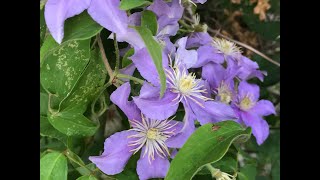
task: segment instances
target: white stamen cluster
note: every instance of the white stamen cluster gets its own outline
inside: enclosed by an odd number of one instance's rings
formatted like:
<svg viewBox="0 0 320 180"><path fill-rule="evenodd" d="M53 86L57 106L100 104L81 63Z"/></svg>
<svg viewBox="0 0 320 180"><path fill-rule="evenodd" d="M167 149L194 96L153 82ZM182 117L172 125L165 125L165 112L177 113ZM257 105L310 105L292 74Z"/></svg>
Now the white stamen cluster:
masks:
<svg viewBox="0 0 320 180"><path fill-rule="evenodd" d="M217 50L226 55L229 56L233 57L237 59L239 58L242 52L240 48L234 43L225 39L219 38L213 38L212 42L212 46L216 48Z"/></svg>
<svg viewBox="0 0 320 180"><path fill-rule="evenodd" d="M252 108L255 104L256 103L252 101L251 94L247 94L244 98L241 99L239 105L238 105L240 108L241 109L245 111L246 111Z"/></svg>
<svg viewBox="0 0 320 180"><path fill-rule="evenodd" d="M226 104L229 104L232 99L232 92L231 92L229 87L228 84L227 84L222 81L219 87L218 88L218 96L220 96L220 101Z"/></svg>
<svg viewBox="0 0 320 180"><path fill-rule="evenodd" d="M236 177L229 174L221 171L219 169L214 175L213 173L213 177L217 178L215 179L218 180L236 180Z"/></svg>
<svg viewBox="0 0 320 180"><path fill-rule="evenodd" d="M201 84L201 79L196 79L196 77L195 73L188 73L186 69L184 68L180 69L178 65L176 64L173 68L171 65L171 70L166 70L167 79L167 83L170 85L171 91L178 94L178 96L172 101L176 101L178 104L183 99L187 100L187 98L191 99L193 101L203 107L204 107L196 98L198 98L205 101L209 100L213 100L211 99L206 97L201 94L202 93L207 93L207 90L205 89L203 84Z"/></svg>
<svg viewBox="0 0 320 180"><path fill-rule="evenodd" d="M139 151L145 145L145 150L143 156L148 155L148 160L151 165L151 160L155 160L155 154L159 155L162 159L170 155L168 148L165 143L168 138L175 134L173 127L178 123L169 123L172 121L167 119L165 120L156 120L150 119L142 115L142 121L132 120L131 123L133 128L129 130L137 132L137 133L127 137L130 138L135 138L137 139L129 142L129 146L138 146L130 151L135 153Z"/></svg>

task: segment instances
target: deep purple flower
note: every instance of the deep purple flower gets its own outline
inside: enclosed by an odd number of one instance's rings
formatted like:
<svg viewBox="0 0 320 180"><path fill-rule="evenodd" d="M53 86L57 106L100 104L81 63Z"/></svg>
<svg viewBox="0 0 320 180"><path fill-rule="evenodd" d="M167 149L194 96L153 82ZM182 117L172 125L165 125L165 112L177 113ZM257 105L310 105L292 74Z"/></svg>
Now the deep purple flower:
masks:
<svg viewBox="0 0 320 180"><path fill-rule="evenodd" d="M268 123L261 117L266 116L272 114L276 114L275 109L273 105L270 101L266 100L259 100L259 86L252 84L247 83L246 81L241 81L238 87L238 94L234 101L232 105L236 112L239 116L239 121L247 126L251 127L253 135L255 136L258 144L262 144L269 135L269 128Z"/></svg>
<svg viewBox="0 0 320 180"><path fill-rule="evenodd" d="M234 113L231 107L223 103L213 101L205 95L207 92L206 87L206 82L200 79L197 79L194 73L189 73L185 64L182 64L183 60L176 59L176 63L168 65L168 58L163 54L163 65L165 69L167 78L167 89L162 98L159 97L160 85L159 87L160 81L154 65L151 58L146 49L142 49L134 55L131 58L140 73L143 77L154 85L154 86L147 84L143 85L139 97L133 97L135 104L141 109L142 113L151 118L156 119L165 119L175 114L178 108L179 103L182 102L186 111L190 112L202 125L211 122L215 122L225 120L235 119Z"/></svg>
<svg viewBox="0 0 320 180"><path fill-rule="evenodd" d="M170 165L168 158L170 157L169 148L182 148L181 139L176 134L183 128L183 124L184 123L172 120L159 120L151 119L143 115L137 107L132 101L127 101L130 93L130 83L125 83L115 91L112 94L110 98L112 102L118 106L127 116L132 127L131 129L119 132L107 138L104 144L104 152L99 156L92 156L88 158L99 167L98 168L108 175L112 175L120 173L124 168L127 162L131 156L141 150L140 158L137 163L137 172L139 176L139 179L144 180L152 178L161 178L165 177Z"/></svg>

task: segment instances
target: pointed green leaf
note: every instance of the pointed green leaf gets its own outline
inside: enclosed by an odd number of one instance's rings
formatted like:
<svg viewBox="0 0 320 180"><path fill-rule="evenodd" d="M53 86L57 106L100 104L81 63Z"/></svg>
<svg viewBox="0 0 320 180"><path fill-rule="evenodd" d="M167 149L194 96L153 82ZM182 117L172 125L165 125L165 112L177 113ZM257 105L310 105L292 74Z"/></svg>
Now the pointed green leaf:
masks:
<svg viewBox="0 0 320 180"><path fill-rule="evenodd" d="M122 66L123 68L128 66L128 65L132 64L132 60L127 57L129 57L133 55L134 53L134 49L132 48L128 50L123 57L122 62Z"/></svg>
<svg viewBox="0 0 320 180"><path fill-rule="evenodd" d="M144 27L135 27L136 31L139 33L142 38L151 57L157 69L158 74L159 74L161 86L160 97L162 97L166 89L166 77L163 66L162 65L162 49L160 45L158 43L153 37L151 32L148 28Z"/></svg>
<svg viewBox="0 0 320 180"><path fill-rule="evenodd" d="M87 66L84 70L73 89L63 101L60 106L60 110L62 110L69 106L74 106L82 104L87 104L89 103L96 98L96 97L100 92L103 86L107 76L107 73L99 52L97 48L96 50L91 51L91 55L89 64Z"/></svg>
<svg viewBox="0 0 320 180"><path fill-rule="evenodd" d="M91 136L95 133L99 126L99 124L97 124L92 121L83 115L83 113L85 109L84 107L74 106L76 107L70 107L60 112L56 112L50 113L48 115L48 119L52 126L58 130L62 133L67 135L68 136Z"/></svg>
<svg viewBox="0 0 320 180"><path fill-rule="evenodd" d="M96 21L94 21L91 17L87 12L88 11L84 11L84 12L78 15L73 17L66 20L64 30L64 36L62 44L63 43L72 40L85 40L90 38L94 36L100 32L103 28L103 27L99 25Z"/></svg>
<svg viewBox="0 0 320 180"><path fill-rule="evenodd" d="M45 116L47 116L48 108L48 94L44 93L41 93L40 91L40 115Z"/></svg>
<svg viewBox="0 0 320 180"><path fill-rule="evenodd" d="M55 129L49 122L47 117L41 116L40 117L40 135L43 136L49 137L51 138L55 138L59 140L66 145L67 140L67 136L64 134Z"/></svg>
<svg viewBox="0 0 320 180"><path fill-rule="evenodd" d="M149 2L145 0L121 0L120 5L120 9L123 10L129 10L143 5Z"/></svg>
<svg viewBox="0 0 320 180"><path fill-rule="evenodd" d="M189 180L205 165L209 163L213 163L221 159L225 154L228 150L231 144L236 140L240 138L243 140L249 139L251 134L251 129L249 128L245 129L239 124L233 121L225 121L214 124L210 123L200 127L191 135L187 141L179 151L175 157L172 161L168 172L165 180Z"/></svg>
<svg viewBox="0 0 320 180"><path fill-rule="evenodd" d="M40 179L43 180L67 180L67 172L68 170L67 161L63 154L61 153L53 152L47 154L40 159Z"/></svg>
<svg viewBox="0 0 320 180"><path fill-rule="evenodd" d="M87 65L89 61L90 55L90 47L89 49L90 40L85 40L83 41L70 41L60 46L55 50L49 54L45 58L41 69L40 70L40 80L43 87L49 92L62 100L70 92L78 80L83 71Z"/></svg>
<svg viewBox="0 0 320 180"><path fill-rule="evenodd" d="M141 13L141 26L144 27L148 28L152 33L152 34L154 37L157 33L158 29L157 16L152 11L146 10Z"/></svg>

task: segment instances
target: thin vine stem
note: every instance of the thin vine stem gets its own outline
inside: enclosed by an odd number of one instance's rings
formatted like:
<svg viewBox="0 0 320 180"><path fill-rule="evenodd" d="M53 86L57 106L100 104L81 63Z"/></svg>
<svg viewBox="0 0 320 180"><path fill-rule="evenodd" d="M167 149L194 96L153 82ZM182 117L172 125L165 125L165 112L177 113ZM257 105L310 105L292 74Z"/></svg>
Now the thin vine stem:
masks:
<svg viewBox="0 0 320 180"><path fill-rule="evenodd" d="M99 47L102 57L104 64L108 73L110 78L114 77L113 76L113 72L106 56L102 41L99 33L97 36L97 40Z"/></svg>
<svg viewBox="0 0 320 180"><path fill-rule="evenodd" d="M142 85L144 84L144 80L131 76L123 74L117 74L117 77L120 78L128 79L136 82Z"/></svg>

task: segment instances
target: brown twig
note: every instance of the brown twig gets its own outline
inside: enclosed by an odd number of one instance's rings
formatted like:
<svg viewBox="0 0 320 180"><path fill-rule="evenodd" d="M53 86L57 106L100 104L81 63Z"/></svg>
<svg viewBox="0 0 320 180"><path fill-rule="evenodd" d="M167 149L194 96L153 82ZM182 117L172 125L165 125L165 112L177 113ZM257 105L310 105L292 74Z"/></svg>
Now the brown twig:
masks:
<svg viewBox="0 0 320 180"><path fill-rule="evenodd" d="M97 36L97 40L99 47L102 57L104 64L108 73L110 78L113 77L113 72L111 68L105 53L104 49L100 35L99 33Z"/></svg>

